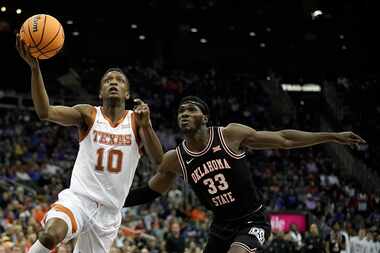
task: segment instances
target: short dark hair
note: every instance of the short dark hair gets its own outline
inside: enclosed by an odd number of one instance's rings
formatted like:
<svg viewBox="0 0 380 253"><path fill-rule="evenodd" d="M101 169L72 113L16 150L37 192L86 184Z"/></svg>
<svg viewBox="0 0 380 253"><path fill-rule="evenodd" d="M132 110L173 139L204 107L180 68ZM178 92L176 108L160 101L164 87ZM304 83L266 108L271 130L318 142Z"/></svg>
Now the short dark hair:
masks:
<svg viewBox="0 0 380 253"><path fill-rule="evenodd" d="M182 98L180 102L179 106L185 103L192 103L198 106L201 110L203 114L208 115L209 115L209 108L206 102L205 102L200 98L196 96L187 96L183 98Z"/></svg>
<svg viewBox="0 0 380 253"><path fill-rule="evenodd" d="M103 78L110 72L114 72L112 71L118 72L122 74L126 77L128 83L128 79L126 75L122 69L117 67L110 67L112 68L108 68L102 76L101 80L103 80Z"/></svg>
<svg viewBox="0 0 380 253"><path fill-rule="evenodd" d="M122 69L117 67L113 67L109 68L105 71L100 80L100 85L99 87L101 91L102 87L102 83L103 79L109 72L114 72L112 71L118 72L124 75L126 79L128 85L128 89L130 89L129 85L130 87L129 81L126 75Z"/></svg>

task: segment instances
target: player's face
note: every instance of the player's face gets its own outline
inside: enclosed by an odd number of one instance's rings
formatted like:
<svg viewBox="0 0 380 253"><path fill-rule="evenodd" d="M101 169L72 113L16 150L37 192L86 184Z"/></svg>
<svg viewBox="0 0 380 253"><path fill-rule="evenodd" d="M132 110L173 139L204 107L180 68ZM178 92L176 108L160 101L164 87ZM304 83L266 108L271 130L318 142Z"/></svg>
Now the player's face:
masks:
<svg viewBox="0 0 380 253"><path fill-rule="evenodd" d="M105 75L101 81L101 85L100 98L114 98L127 99L129 98L128 83L127 79L126 79L125 75L117 71L110 71Z"/></svg>
<svg viewBox="0 0 380 253"><path fill-rule="evenodd" d="M198 129L202 126L200 125L207 123L207 116L204 115L201 110L197 105L190 103L185 103L181 105L180 106L178 110L178 118L177 116L179 128L184 132L190 132Z"/></svg>

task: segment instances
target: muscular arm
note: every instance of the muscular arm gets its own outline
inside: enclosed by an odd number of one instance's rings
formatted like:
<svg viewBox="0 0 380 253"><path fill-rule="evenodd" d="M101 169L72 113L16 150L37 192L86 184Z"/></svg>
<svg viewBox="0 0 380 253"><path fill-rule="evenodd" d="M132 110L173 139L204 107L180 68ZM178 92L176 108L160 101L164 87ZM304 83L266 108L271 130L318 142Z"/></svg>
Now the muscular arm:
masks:
<svg viewBox="0 0 380 253"><path fill-rule="evenodd" d="M180 173L180 165L178 160L177 155L175 150L171 150L166 153L163 156L162 162L159 166L158 170L154 176L150 179L148 185L134 190L131 190L125 202L125 206L130 206L139 205L153 201L156 198L167 192L171 187L174 184L176 176Z"/></svg>
<svg viewBox="0 0 380 253"><path fill-rule="evenodd" d="M139 129L139 135L141 139L144 146L144 149L147 153L150 160L153 164L160 164L163 158L163 151L162 146L157 135L156 134L151 124L147 125L149 126L140 126Z"/></svg>
<svg viewBox="0 0 380 253"><path fill-rule="evenodd" d="M77 105L72 107L62 106L53 106L49 104L49 99L45 88L43 79L40 68L38 62L31 67L31 92L35 110L39 118L42 120L50 121L64 126L75 126L79 127L84 125L87 121L86 117L90 109L91 105Z"/></svg>
<svg viewBox="0 0 380 253"><path fill-rule="evenodd" d="M247 126L239 124L231 123L225 128L223 132L227 137L232 145L239 148L258 149L267 149L272 148L289 149L307 147L328 142L335 142L344 144L359 143L364 143L365 141L353 133L349 132L343 132L339 133L331 132L332 133L324 132L307 132L296 130L266 131L257 131Z"/></svg>

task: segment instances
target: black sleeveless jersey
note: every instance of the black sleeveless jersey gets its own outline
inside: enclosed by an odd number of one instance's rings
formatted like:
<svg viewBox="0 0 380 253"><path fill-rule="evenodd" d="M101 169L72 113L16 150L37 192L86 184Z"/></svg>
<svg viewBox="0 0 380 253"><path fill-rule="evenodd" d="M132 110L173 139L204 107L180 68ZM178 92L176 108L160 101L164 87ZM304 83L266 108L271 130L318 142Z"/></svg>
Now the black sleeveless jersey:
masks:
<svg viewBox="0 0 380 253"><path fill-rule="evenodd" d="M215 218L222 219L237 219L253 212L261 208L262 204L262 200L256 190L245 153L237 154L230 150L225 143L222 133L222 127L209 127L210 137L207 146L200 152L193 152L188 149L184 140L176 149L177 155L181 165L184 180L189 183L202 204L213 211Z"/></svg>

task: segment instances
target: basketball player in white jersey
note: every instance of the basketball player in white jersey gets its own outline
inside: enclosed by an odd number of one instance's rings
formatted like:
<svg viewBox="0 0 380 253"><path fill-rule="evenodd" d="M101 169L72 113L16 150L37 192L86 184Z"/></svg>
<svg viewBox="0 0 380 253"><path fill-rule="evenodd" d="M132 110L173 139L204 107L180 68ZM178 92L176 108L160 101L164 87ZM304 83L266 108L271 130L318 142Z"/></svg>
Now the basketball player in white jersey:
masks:
<svg viewBox="0 0 380 253"><path fill-rule="evenodd" d="M42 222L44 229L29 251L31 253L46 253L53 249L60 243L76 238L77 240L74 252L89 253L108 253L117 234L121 221L121 209L130 189L137 165L141 155L140 140L152 163L159 164L162 158L163 153L161 145L150 123L150 114L148 106L139 99L134 100L137 105L133 111L125 110L125 100L129 98L129 85L127 77L120 69L109 69L102 77L99 97L103 101L102 106L96 107L86 104L82 104L71 107L49 105L49 101L44 84L38 61L30 55L27 46L16 36L16 46L21 57L27 62L31 69L31 88L34 107L40 119L57 123L64 126L77 126L79 130L79 151L74 166L71 179L70 188L62 191L58 197L58 201L53 204Z"/></svg>

